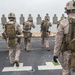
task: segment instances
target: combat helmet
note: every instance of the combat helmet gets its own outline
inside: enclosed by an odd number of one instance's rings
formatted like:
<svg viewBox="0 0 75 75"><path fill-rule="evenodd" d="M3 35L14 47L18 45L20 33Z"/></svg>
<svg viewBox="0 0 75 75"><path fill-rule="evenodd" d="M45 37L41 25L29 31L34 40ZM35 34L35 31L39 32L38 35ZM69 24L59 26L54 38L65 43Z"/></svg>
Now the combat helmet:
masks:
<svg viewBox="0 0 75 75"><path fill-rule="evenodd" d="M9 13L8 15L8 19L12 18L15 19L15 14L13 13Z"/></svg>
<svg viewBox="0 0 75 75"><path fill-rule="evenodd" d="M28 19L28 21L33 22L33 20L32 19Z"/></svg>
<svg viewBox="0 0 75 75"><path fill-rule="evenodd" d="M73 12L75 12L75 0L71 0L73 1L69 1L66 5L65 10L67 11L65 11L67 14Z"/></svg>
<svg viewBox="0 0 75 75"><path fill-rule="evenodd" d="M49 21L49 19L46 15L45 17L46 18L44 19Z"/></svg>

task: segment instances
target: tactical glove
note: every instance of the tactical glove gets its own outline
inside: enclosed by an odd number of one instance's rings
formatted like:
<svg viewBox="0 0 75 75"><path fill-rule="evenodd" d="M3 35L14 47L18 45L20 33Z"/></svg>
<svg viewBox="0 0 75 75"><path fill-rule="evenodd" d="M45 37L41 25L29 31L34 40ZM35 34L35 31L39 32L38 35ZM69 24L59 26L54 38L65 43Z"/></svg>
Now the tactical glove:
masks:
<svg viewBox="0 0 75 75"><path fill-rule="evenodd" d="M57 60L58 56L54 56L53 59L53 61L57 63L58 61Z"/></svg>
<svg viewBox="0 0 75 75"><path fill-rule="evenodd" d="M4 38L6 41L7 37L5 33L2 33L3 40Z"/></svg>

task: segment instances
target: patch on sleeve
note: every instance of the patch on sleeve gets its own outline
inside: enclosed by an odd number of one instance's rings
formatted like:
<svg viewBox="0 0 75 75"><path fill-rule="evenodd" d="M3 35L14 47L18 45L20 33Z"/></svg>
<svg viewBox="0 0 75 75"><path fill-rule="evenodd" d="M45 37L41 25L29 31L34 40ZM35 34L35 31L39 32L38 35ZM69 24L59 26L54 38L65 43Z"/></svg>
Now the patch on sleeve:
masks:
<svg viewBox="0 0 75 75"><path fill-rule="evenodd" d="M62 26L63 27L67 26L69 22L68 23L68 19L63 19L60 23Z"/></svg>

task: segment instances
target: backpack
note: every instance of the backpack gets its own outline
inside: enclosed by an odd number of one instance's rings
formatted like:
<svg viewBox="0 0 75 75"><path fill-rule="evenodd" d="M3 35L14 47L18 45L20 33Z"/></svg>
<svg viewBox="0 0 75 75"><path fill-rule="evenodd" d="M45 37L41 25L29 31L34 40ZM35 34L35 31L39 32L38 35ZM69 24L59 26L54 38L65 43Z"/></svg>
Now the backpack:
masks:
<svg viewBox="0 0 75 75"><path fill-rule="evenodd" d="M44 20L41 25L41 30L45 32L47 32L49 28L49 25L47 21L45 20Z"/></svg>
<svg viewBox="0 0 75 75"><path fill-rule="evenodd" d="M69 19L69 25L70 25L69 29L70 33L69 31L70 36L69 40L70 38L69 46L72 51L75 51L75 19L71 19L73 18Z"/></svg>
<svg viewBox="0 0 75 75"><path fill-rule="evenodd" d="M23 30L24 38L30 38L31 36L31 31L30 33L31 28L27 20L26 23L25 21L23 28L24 26Z"/></svg>
<svg viewBox="0 0 75 75"><path fill-rule="evenodd" d="M71 36L67 39L69 39L69 47L71 51L71 66L72 68L75 67L75 18L70 18L69 21L69 26L70 24L69 30L69 34L67 35Z"/></svg>
<svg viewBox="0 0 75 75"><path fill-rule="evenodd" d="M69 18L69 30L68 34L66 34L65 38L67 45L67 49L71 50L71 52L75 52L75 19L73 18Z"/></svg>
<svg viewBox="0 0 75 75"><path fill-rule="evenodd" d="M68 19L69 23L69 28L68 32L69 30L68 34L64 34L63 43L62 48L63 52L65 50L69 50L67 51L71 52L71 63L70 61L71 65L70 67L73 67L71 68L75 67L75 19L74 18L70 18Z"/></svg>
<svg viewBox="0 0 75 75"><path fill-rule="evenodd" d="M30 26L27 21L24 23L24 28L25 32L26 30L30 30L31 29Z"/></svg>
<svg viewBox="0 0 75 75"><path fill-rule="evenodd" d="M6 34L9 39L12 39L16 37L15 24L16 23L12 23L8 22L5 27L6 31Z"/></svg>

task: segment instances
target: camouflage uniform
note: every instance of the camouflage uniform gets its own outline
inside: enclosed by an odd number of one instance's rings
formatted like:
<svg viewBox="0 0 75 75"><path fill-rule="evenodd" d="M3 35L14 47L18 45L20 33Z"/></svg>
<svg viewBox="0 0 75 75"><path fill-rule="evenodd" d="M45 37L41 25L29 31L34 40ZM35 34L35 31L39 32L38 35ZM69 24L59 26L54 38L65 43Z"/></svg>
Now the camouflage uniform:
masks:
<svg viewBox="0 0 75 75"><path fill-rule="evenodd" d="M74 71L75 68L73 67L72 66L72 59L73 55L71 50L69 50L70 48L68 50L69 45L68 47L66 46L64 48L62 47L63 45L62 44L65 36L64 35L64 34L68 34L69 36L68 32L69 34L69 25L70 27L69 23L70 25L69 20L70 18L74 18L75 20L75 1L73 0L74 1L69 1L66 5L65 9L68 16L68 18L66 18L60 21L58 28L58 29L55 39L54 53L54 55L53 59L56 63L57 61L57 59L60 54L61 51L62 53L62 75L71 75L70 71L71 67L72 67ZM64 42L64 45L67 45L65 44ZM68 40L67 38L66 40ZM74 60L73 59L73 61L74 61ZM74 64L74 66L75 66L75 65Z"/></svg>
<svg viewBox="0 0 75 75"><path fill-rule="evenodd" d="M41 24L41 32L42 44L42 48L44 48L44 43L46 46L47 50L50 50L49 45L49 37L50 31L48 30L44 36L44 32L42 28L42 27L44 20L43 20ZM49 19L48 22L47 22L50 28L52 26L50 22L49 23ZM46 42L45 44L45 40L46 38Z"/></svg>
<svg viewBox="0 0 75 75"><path fill-rule="evenodd" d="M66 19L64 19L61 21L59 26L58 29L55 39L55 43L54 52L54 56L59 56L61 48L64 35L65 33L66 35L69 31L68 32L69 26L68 18ZM62 75L70 75L71 61L71 52L65 49L62 51ZM68 16L71 17L72 17L72 16ZM73 16L73 17L74 17L75 16Z"/></svg>
<svg viewBox="0 0 75 75"><path fill-rule="evenodd" d="M9 53L10 63L13 63L15 61L19 61L20 51L20 42L17 40L20 38L15 38L16 42L15 48L14 48L9 47ZM22 30L18 24L15 25L15 30L19 32L21 34L22 34ZM14 49L16 50L15 57L14 56Z"/></svg>
<svg viewBox="0 0 75 75"><path fill-rule="evenodd" d="M24 37L25 50L28 52L29 50L30 52L30 48L31 36L32 35L31 30L32 27L35 28L35 26L32 21L31 23L28 19L27 23L29 24L30 28L30 30L26 30L26 32L31 34L30 37Z"/></svg>
<svg viewBox="0 0 75 75"><path fill-rule="evenodd" d="M17 62L19 62L19 56L20 56L20 41L18 37L18 35L21 35L22 34L22 30L21 27L17 23L15 23L15 31L16 31L16 35L17 37L15 38L15 42L16 42L15 47L10 47L9 45L8 48L9 49L9 59L10 59L10 64L14 64L16 60ZM12 20L10 20L11 18L10 18L8 23L14 23L15 21L12 19ZM9 37L7 38L7 45L9 40ZM5 30L6 31L6 27L5 27L4 33L6 34ZM6 24L7 25L7 23ZM17 32L19 32L17 33ZM14 52L16 52L14 53ZM18 34L19 33L19 34ZM14 51L15 50L15 51Z"/></svg>

